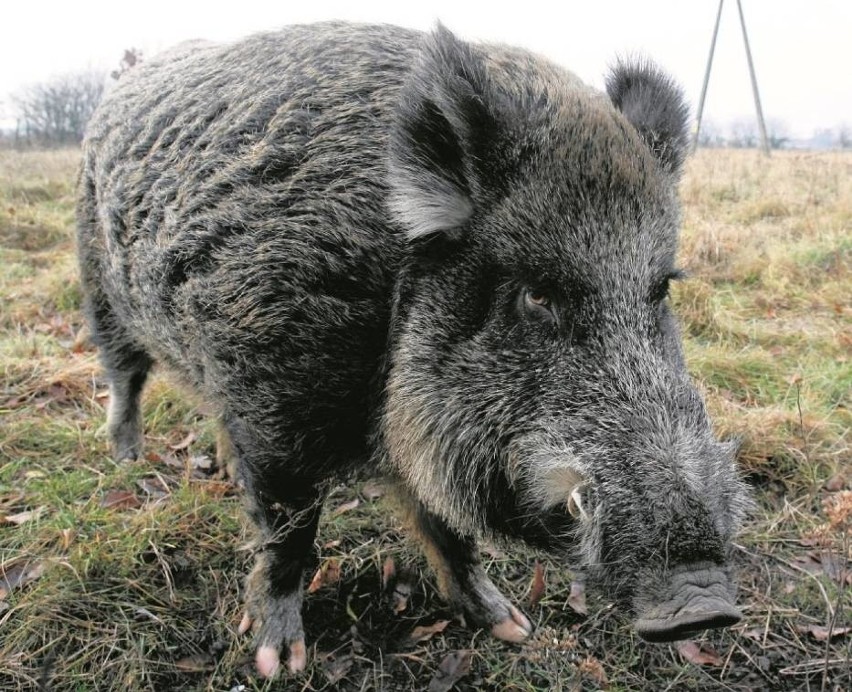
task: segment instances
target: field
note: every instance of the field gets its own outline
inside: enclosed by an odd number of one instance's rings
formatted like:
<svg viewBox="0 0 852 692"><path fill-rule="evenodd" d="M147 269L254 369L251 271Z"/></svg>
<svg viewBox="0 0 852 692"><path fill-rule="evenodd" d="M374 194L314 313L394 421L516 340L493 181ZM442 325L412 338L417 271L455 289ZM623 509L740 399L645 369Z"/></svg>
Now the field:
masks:
<svg viewBox="0 0 852 692"><path fill-rule="evenodd" d="M753 152L701 151L691 160L681 189L686 210L681 262L689 277L673 289L673 301L682 318L689 368L705 393L720 435L740 437L742 472L754 489L756 507L735 549L745 620L732 630L704 635L685 645L650 645L637 640L626 619L605 601L572 585L572 574L557 559L511 545L484 546L488 569L498 586L524 608L537 628L530 642L518 648L464 628L441 600L416 544L404 536L379 483L340 486L331 494L318 539L322 570L312 585L305 614L311 663L304 676L265 683L253 675L251 638L238 636L242 580L251 558L237 490L215 467L215 427L196 402L158 372L144 398L146 458L120 466L109 458L101 430L108 396L81 319L73 243L75 150L0 154L0 689L105 690L446 690L457 677L456 690L852 690L852 413L852 154L778 153L768 160Z"/></svg>

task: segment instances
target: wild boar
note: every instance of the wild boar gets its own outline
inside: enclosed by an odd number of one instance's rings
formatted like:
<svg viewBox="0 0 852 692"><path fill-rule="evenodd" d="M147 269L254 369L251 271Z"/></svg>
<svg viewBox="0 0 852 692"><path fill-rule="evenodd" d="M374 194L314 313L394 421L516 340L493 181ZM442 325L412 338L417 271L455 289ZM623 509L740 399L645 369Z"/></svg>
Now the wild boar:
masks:
<svg viewBox="0 0 852 692"><path fill-rule="evenodd" d="M728 563L729 543L747 504L730 445L715 440L703 401L687 375L677 324L667 301L668 285L680 275L675 263L680 216L676 189L687 147L688 110L678 86L649 61L619 63L601 94L559 66L518 48L465 43L441 26L429 34L394 27L328 23L287 28L226 45L192 43L132 69L107 96L88 128L79 194L79 259L87 310L111 391L108 426L114 456L134 459L141 449L140 394L152 363L160 361L203 395L220 416L235 453L260 543L241 630L254 626L259 673L274 675L283 649L291 672L307 665L301 611L304 576L311 568L321 502L329 484L358 470L381 471L397 485L443 591L470 623L512 642L530 635L531 623L490 581L477 556L477 536L505 535L562 555L631 612L640 636L662 642L738 621Z"/></svg>

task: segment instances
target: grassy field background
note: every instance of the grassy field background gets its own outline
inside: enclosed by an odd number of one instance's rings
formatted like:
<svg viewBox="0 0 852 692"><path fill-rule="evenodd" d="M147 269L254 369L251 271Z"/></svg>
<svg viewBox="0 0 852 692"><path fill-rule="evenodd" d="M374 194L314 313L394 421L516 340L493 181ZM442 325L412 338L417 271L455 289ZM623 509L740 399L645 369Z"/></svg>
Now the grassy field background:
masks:
<svg viewBox="0 0 852 692"><path fill-rule="evenodd" d="M514 546L486 546L484 554L494 581L523 607L538 628L530 642L519 648L463 628L442 602L416 545L402 534L379 484L337 488L330 497L318 540L323 570L307 600L306 622L311 663L303 676L266 683L253 676L251 640L237 636L242 580L251 559L237 490L213 468L215 428L195 402L159 372L144 397L147 456L134 464L117 465L109 458L101 430L107 398L104 382L82 324L73 245L74 177L78 151L0 153L0 689L111 690L326 690L445 690L459 676L454 689L529 690L852 690L852 443L850 439L852 371L852 154L777 153L769 160L749 151L702 151L690 161L682 189L686 209L681 261L690 278L672 290L683 324L689 366L706 395L720 434L740 436L742 472L754 488L757 507L736 547L745 621L731 630L705 635L683 646L650 645L637 640L625 619L594 594L588 594L587 615L569 570L555 559ZM399 591L409 592L402 611Z"/></svg>

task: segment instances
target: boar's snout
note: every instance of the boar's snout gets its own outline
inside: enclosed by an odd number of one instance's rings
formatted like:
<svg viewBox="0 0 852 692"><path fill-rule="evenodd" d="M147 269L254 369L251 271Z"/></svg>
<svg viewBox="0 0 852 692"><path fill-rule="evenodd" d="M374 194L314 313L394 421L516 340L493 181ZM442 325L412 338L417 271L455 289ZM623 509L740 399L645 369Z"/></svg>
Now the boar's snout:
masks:
<svg viewBox="0 0 852 692"><path fill-rule="evenodd" d="M668 597L639 611L639 616L634 623L637 633L644 639L651 642L665 642L687 638L706 629L727 627L737 623L743 616L733 603L732 586L726 572L719 568L700 565L685 568L670 577L666 586Z"/></svg>

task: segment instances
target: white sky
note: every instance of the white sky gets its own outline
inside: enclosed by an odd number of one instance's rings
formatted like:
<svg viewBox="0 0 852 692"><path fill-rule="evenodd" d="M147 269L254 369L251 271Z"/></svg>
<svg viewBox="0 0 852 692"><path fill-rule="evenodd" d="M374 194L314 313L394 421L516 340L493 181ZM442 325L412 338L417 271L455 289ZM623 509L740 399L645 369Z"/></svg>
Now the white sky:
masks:
<svg viewBox="0 0 852 692"><path fill-rule="evenodd" d="M345 2L326 0L240 0L197 2L174 0L69 0L59 1L7 0L0 12L0 119L11 116L7 95L27 83L45 79L54 74L88 68L115 69L126 47L139 47L146 56L184 39L230 40L252 32L294 23L336 18L364 21L382 21L428 30L438 18L463 38L500 41L520 45L542 54L571 69L587 81L600 87L605 69L616 55L638 51L655 59L683 84L694 108L698 101L718 0L520 0L510 3L495 1L479 3L442 0L420 3L367 0ZM810 135L813 129L852 122L852 0L742 0L766 119L785 122L796 136ZM735 0L725 2L704 117L719 122L753 117L754 108Z"/></svg>

